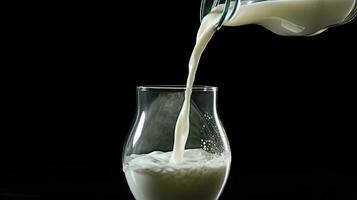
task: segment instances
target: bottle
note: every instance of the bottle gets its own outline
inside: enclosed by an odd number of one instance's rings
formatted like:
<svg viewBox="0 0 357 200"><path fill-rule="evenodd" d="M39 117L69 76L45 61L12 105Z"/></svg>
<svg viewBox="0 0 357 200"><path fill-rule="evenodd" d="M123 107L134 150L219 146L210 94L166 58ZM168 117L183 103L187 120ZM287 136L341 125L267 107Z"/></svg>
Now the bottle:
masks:
<svg viewBox="0 0 357 200"><path fill-rule="evenodd" d="M220 14L220 19L217 25L217 30L223 26L239 26L249 24L257 24L262 26L279 35L288 36L307 36L316 35L331 27L341 25L350 22L356 16L357 10L357 0L202 0L201 5L201 21L207 14Z"/></svg>

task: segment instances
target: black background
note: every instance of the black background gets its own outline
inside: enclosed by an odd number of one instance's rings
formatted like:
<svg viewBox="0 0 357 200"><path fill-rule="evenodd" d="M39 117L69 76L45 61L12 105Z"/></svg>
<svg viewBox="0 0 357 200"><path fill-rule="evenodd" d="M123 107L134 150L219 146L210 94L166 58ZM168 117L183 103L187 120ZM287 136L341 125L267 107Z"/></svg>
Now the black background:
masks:
<svg viewBox="0 0 357 200"><path fill-rule="evenodd" d="M121 155L124 142L135 114L135 86L149 84L184 84L187 74L187 65L195 40L195 34L199 26L199 11L200 1L187 2L167 1L124 2L108 4L85 2L81 4L66 3L50 4L19 4L11 8L14 12L5 19L9 26L6 30L8 34L2 60L1 114L0 159L0 199L37 199L43 197L47 199L75 197L79 199L133 199L121 170ZM346 25L333 28L316 37L280 37L256 25L230 28L225 27L216 33L203 55L196 79L196 84L219 86L218 109L231 144L233 159L231 174L221 199L356 199L355 129L355 52L356 20Z"/></svg>

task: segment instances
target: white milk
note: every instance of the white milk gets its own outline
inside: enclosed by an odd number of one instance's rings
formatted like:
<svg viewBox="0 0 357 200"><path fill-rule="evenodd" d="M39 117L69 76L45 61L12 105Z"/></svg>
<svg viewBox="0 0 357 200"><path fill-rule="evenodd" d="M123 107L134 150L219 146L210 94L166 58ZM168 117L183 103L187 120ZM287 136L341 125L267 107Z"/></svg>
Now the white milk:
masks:
<svg viewBox="0 0 357 200"><path fill-rule="evenodd" d="M207 152L201 149L184 150L184 158L180 164L171 163L169 162L172 152L161 152L157 151L142 155L132 155L126 158L128 163L124 165L124 172L130 188L136 200L216 200L219 196L226 181L229 170L230 162L230 155L222 155L218 156Z"/></svg>
<svg viewBox="0 0 357 200"><path fill-rule="evenodd" d="M183 159L183 153L188 136L189 132L189 123L190 103L190 99L195 76L200 58L205 48L212 37L215 31L215 27L219 19L220 15L216 14L214 15L209 15L204 18L199 29L197 34L196 43L190 58L189 65L189 73L186 84L185 99L177 120L175 130L175 134L173 152L170 162L176 163L180 163Z"/></svg>
<svg viewBox="0 0 357 200"><path fill-rule="evenodd" d="M189 131L189 121L190 99L197 66L202 53L215 31L215 25L219 18L215 15L210 15L205 18L206 23L203 22L197 35L197 42L191 56L189 67L189 75L187 81L187 88L185 94L185 100L176 125L175 134L174 152L161 152L155 151L148 154L132 155L125 158L123 171L124 170L127 181L132 192L137 200L215 200L219 197L228 176L231 160L230 153L218 155L211 154L201 149L191 149L185 150L185 146Z"/></svg>
<svg viewBox="0 0 357 200"><path fill-rule="evenodd" d="M239 26L249 24L258 24L279 35L294 36L309 35L322 32L328 26L338 24L344 21L345 19L350 13L354 5L356 0L271 0L262 2L247 4L248 1L243 2L239 10L225 25L228 26ZM217 11L222 10L218 8Z"/></svg>

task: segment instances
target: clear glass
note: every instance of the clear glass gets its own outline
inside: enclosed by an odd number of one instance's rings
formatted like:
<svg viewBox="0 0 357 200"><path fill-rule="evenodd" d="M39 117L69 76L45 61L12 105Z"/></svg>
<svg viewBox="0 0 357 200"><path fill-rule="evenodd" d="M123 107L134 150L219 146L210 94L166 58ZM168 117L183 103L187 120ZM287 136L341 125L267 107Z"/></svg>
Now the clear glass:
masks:
<svg viewBox="0 0 357 200"><path fill-rule="evenodd" d="M243 6L249 4L253 4L268 1L284 1L282 0L202 0L201 2L200 17L201 21L207 14L211 12L212 8L213 9L219 5L225 4L223 12L222 10L222 15L218 23L217 24L217 30L227 23L233 16L237 14L238 11L240 6ZM320 28L314 32L306 33L306 35L315 35L320 33L329 28L345 24L351 21L356 17L357 13L357 0L351 0L352 4L351 8L344 19L343 20L339 20L334 23L329 24L322 27L318 27ZM321 0L320 4L322 8L323 7L324 7L323 3L325 3ZM321 9L319 8L321 7L317 8L315 9ZM335 1L339 1L341 0L337 0ZM314 20L316 19L312 19L310 20ZM280 34L283 35L285 34Z"/></svg>
<svg viewBox="0 0 357 200"><path fill-rule="evenodd" d="M157 195L165 192L158 180L148 179L133 180L138 178L127 172L128 163L133 155L145 155L154 151L169 152L173 150L175 124L184 100L185 86L139 86L137 89L137 110L135 120L125 144L122 161L124 170L131 190L137 200L156 199L154 200L170 198L170 200L181 199L197 199L197 193L191 191L195 189L189 181L185 182L181 182L180 190L185 187L186 190L178 194L169 194L165 197ZM224 129L217 112L217 87L203 86L194 86L192 90L190 117L190 129L188 138L185 149L201 149L216 156L231 156L230 146ZM227 179L230 167L230 159L222 179L221 184L215 192L208 184L206 193L216 192L215 197L199 198L202 199L217 199L221 192ZM144 186L140 183L136 182L141 180L143 182L149 183ZM156 195L152 195L154 190ZM196 191L201 193L204 191ZM150 189L147 188L150 184Z"/></svg>

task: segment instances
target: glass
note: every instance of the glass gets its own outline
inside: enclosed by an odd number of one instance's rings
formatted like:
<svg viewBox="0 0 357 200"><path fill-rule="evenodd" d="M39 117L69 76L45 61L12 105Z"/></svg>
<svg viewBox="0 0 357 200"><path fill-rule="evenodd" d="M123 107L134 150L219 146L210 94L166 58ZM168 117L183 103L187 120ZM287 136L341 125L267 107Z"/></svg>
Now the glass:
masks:
<svg viewBox="0 0 357 200"><path fill-rule="evenodd" d="M196 199L198 193L202 193L202 191L198 191L190 196L187 191L197 190L201 187L195 187L192 182L184 182L178 187L179 189L186 188L184 192L179 193L172 196L156 196L165 192L158 181L146 178L138 180L138 176L134 176L128 169L128 163L134 155L146 155L154 151L169 152L173 151L175 124L184 100L185 92L185 86L139 86L137 89L137 110L135 120L125 144L122 160L123 164L123 169L126 175L127 180L131 190L137 200L150 199L161 199L170 198L170 200L179 199ZM185 149L200 149L213 155L229 157L229 162L228 162L219 185L215 188L211 188L204 183L207 188L204 192L208 194L214 192L211 196L203 199L217 199L223 188L229 173L231 152L227 136L218 115L216 106L217 100L217 87L203 86L194 86L192 90L190 116L190 130ZM139 182L151 182L143 187L142 183L136 183Z"/></svg>
<svg viewBox="0 0 357 200"><path fill-rule="evenodd" d="M219 21L216 26L218 30L224 25L233 17L237 14L240 7L245 5L258 3L268 1L287 1L283 0L202 0L201 3L200 17L201 21L205 16L218 6L224 4L224 9L221 16ZM328 24L324 24L324 26L319 28L313 32L305 33L302 35L315 35L320 33L329 28L345 24L351 21L356 17L357 13L357 0L350 0L351 6L348 13L344 13L346 17L337 20L332 23ZM321 9L326 6L325 3L327 4L327 1L321 1L319 2L316 0L316 5L320 5L315 9ZM298 24L294 24L293 22L288 22L295 26L299 26ZM305 26L302 23L300 26ZM337 1L343 1L341 0L334 0ZM271 17L277 17L276 15ZM315 18L310 20L316 20ZM330 4L334 7L335 5ZM331 16L326 16L327 18ZM284 22L282 25L283 26Z"/></svg>

